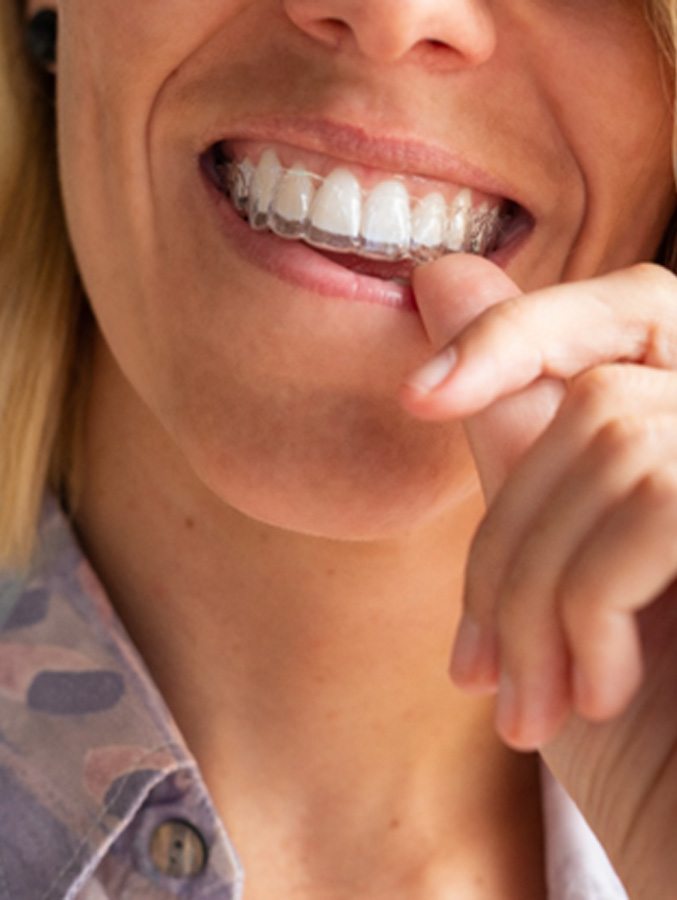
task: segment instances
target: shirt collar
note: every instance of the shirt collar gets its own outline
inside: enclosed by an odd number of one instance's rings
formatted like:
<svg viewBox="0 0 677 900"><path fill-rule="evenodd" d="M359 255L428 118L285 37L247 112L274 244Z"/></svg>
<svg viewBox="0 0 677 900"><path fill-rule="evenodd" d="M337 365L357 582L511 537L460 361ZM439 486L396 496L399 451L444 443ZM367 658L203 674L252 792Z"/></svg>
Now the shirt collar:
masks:
<svg viewBox="0 0 677 900"><path fill-rule="evenodd" d="M36 552L27 575L0 571L0 794L4 813L0 820L0 896L61 899L89 876L147 799L179 774L210 803L198 767L143 661L115 613L100 582L87 562L55 497L48 492L42 508ZM221 827L210 857L210 868L227 882L238 885L243 877L235 851Z"/></svg>

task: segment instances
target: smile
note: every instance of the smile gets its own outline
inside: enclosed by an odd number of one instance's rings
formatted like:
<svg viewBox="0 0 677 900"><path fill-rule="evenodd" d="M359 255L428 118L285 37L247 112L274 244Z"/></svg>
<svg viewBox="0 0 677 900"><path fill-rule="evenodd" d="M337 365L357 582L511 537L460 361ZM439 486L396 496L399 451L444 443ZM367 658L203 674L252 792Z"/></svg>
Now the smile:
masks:
<svg viewBox="0 0 677 900"><path fill-rule="evenodd" d="M449 253L463 252L488 256L504 247L518 231L523 231L527 214L514 202L465 187L414 175L401 175L334 160L327 156L282 144L250 141L220 141L208 150L208 169L215 184L254 231L268 231L288 240L300 241L325 252L343 254L344 265L360 270L359 259L401 264L399 272Z"/></svg>

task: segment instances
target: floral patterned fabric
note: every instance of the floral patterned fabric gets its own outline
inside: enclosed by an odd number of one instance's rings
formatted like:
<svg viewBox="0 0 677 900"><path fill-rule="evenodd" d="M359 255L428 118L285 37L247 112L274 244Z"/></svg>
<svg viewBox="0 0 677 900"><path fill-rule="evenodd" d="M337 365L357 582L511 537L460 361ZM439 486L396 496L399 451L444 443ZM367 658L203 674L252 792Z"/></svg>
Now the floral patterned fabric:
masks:
<svg viewBox="0 0 677 900"><path fill-rule="evenodd" d="M0 572L0 900L165 900L176 897L192 900L242 900L244 874L236 852L216 812L196 762L145 665L86 559L56 498L47 493L42 512L38 547L28 576ZM544 810L550 900L628 900L602 849L567 796L543 766ZM170 820L198 835L205 857L199 872L178 876L157 865L153 849L160 828Z"/></svg>

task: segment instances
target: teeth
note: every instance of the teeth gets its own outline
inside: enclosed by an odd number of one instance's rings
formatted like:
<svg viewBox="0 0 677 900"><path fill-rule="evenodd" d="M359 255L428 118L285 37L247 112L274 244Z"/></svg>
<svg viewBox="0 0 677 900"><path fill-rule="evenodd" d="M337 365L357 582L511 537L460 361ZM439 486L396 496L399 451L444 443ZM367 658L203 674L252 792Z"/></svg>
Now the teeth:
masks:
<svg viewBox="0 0 677 900"><path fill-rule="evenodd" d="M300 162L285 170L272 148L266 148L256 166L248 159L236 162L220 161L217 165L218 176L235 207L256 230L268 229L286 238L300 239L320 248L360 254L366 257L387 260L411 259L418 263L428 261L450 252L469 252L485 255L495 245L506 220L498 204L485 202L474 208L472 192L468 189L461 190L450 203L440 191L432 192L420 199L412 199L403 180L390 179L380 182L367 194L356 178L347 168L335 168L326 178L313 174Z"/></svg>
<svg viewBox="0 0 677 900"><path fill-rule="evenodd" d="M310 227L307 238L319 245L324 245L333 249L356 249L359 245L359 241L362 207L362 193L360 185L356 178L347 169L335 169L324 181L315 196L310 215Z"/></svg>
<svg viewBox="0 0 677 900"><path fill-rule="evenodd" d="M270 224L273 231L284 237L297 237L305 234L311 205L315 191L312 179L301 163L298 163L284 173L277 184L270 207Z"/></svg>
<svg viewBox="0 0 677 900"><path fill-rule="evenodd" d="M363 250L368 253L373 252L393 258L400 257L408 251L411 241L411 226L410 199L406 187L400 182L391 180L382 182L375 187L370 194L365 205L361 233L363 240Z"/></svg>
<svg viewBox="0 0 677 900"><path fill-rule="evenodd" d="M248 199L250 195L252 182L255 171L253 164L247 159L237 166L230 165L227 170L227 187L232 200L236 208L240 212L245 212L247 209Z"/></svg>
<svg viewBox="0 0 677 900"><path fill-rule="evenodd" d="M468 245L470 226L470 214L472 210L472 196L469 190L465 189L457 195L450 211L445 238L445 245L448 251L459 252L465 249Z"/></svg>
<svg viewBox="0 0 677 900"><path fill-rule="evenodd" d="M251 184L251 191L249 199L249 221L253 228L262 230L268 227L268 214L274 193L282 174L282 167L273 149L267 149L263 153L254 173Z"/></svg>
<svg viewBox="0 0 677 900"><path fill-rule="evenodd" d="M441 193L431 193L419 202L412 216L412 247L422 256L428 254L432 258L443 248L444 244L447 209L447 202Z"/></svg>

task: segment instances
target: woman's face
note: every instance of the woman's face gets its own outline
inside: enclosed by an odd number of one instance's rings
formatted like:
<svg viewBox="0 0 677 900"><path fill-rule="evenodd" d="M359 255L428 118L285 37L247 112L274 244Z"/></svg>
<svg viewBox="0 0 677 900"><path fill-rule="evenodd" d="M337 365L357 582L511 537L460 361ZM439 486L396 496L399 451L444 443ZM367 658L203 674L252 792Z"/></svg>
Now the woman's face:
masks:
<svg viewBox="0 0 677 900"><path fill-rule="evenodd" d="M222 500L268 522L313 533L349 537L396 533L444 511L469 477L470 461L459 425L416 423L399 410L394 398L400 379L430 354L419 317L405 302L406 289L390 280L363 279L299 244L254 232L235 215L206 172L210 147L255 161L271 147L285 167L298 162L322 175L346 167L365 191L395 174L415 198L440 191L450 207L463 187L472 189L472 202L520 209L512 241L495 258L524 290L591 275L653 257L674 204L670 155L671 101L640 0L358 0L61 0L58 90L61 174L69 227L80 270L106 344L124 376L184 454L197 478ZM298 202L298 187L292 186L288 202Z"/></svg>

